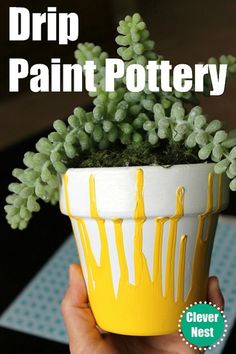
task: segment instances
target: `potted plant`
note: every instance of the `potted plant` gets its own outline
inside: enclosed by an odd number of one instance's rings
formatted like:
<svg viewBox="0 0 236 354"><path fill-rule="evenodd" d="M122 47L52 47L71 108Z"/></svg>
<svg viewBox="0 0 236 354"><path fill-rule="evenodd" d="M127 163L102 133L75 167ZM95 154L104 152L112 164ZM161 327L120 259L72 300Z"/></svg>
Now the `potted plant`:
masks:
<svg viewBox="0 0 236 354"><path fill-rule="evenodd" d="M60 200L61 211L70 217L88 290L89 300L97 322L105 330L117 333L136 335L154 335L175 332L178 327L178 320L182 310L192 302L205 299L211 251L219 212L226 207L230 188L236 191L236 131L226 132L220 120L208 121L198 103L198 96L192 91L185 93L175 92L151 92L147 89L139 93L129 92L122 79L117 80L115 92L109 93L104 91L104 69L107 53L91 43L79 44L75 54L78 63L84 64L86 60L94 60L97 67L95 77L97 92L92 94L94 107L89 113L80 107L76 108L66 122L58 120L53 123L54 131L39 140L36 145L37 152L27 152L24 156L25 169L13 169L13 175L20 181L9 185L10 194L6 200L7 219L12 228L25 229L32 215L40 209L39 200L54 204ZM135 14L120 21L116 41L119 46L117 52L127 65L134 63L145 65L149 59L160 61L162 58L153 52L154 42L149 39L149 33L140 15ZM218 59L209 59L210 63L228 63L228 76L236 72L236 58L228 54ZM210 77L206 77L204 95L208 94L211 87Z"/></svg>

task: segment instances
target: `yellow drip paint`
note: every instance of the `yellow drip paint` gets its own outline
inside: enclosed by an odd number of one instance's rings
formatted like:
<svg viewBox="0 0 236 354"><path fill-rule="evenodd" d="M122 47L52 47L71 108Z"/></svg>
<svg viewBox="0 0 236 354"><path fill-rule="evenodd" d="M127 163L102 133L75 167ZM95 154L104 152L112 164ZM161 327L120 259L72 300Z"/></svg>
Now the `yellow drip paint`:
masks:
<svg viewBox="0 0 236 354"><path fill-rule="evenodd" d="M165 284L166 284L164 295L168 298L174 298L174 290L175 284L174 280L175 262L175 255L177 231L177 226L179 219L183 216L184 212L184 199L183 201L184 193L184 188L182 187L178 187L176 193L176 211L174 215L169 218L170 222L168 238L168 242L166 262L166 280Z"/></svg>
<svg viewBox="0 0 236 354"><path fill-rule="evenodd" d="M95 277L94 270L96 266L96 262L94 258L94 256L91 249L88 236L84 221L81 218L77 218L77 223L80 235L80 237L84 254L85 262L88 275L88 291L89 295L94 288L95 282Z"/></svg>
<svg viewBox="0 0 236 354"><path fill-rule="evenodd" d="M179 253L178 272L178 277L177 296L177 301L183 301L184 299L184 285L185 269L185 265L186 247L187 238L186 234L181 236Z"/></svg>
<svg viewBox="0 0 236 354"><path fill-rule="evenodd" d="M91 218L99 219L99 217L97 209L96 197L95 184L95 180L93 175L90 175L89 182L90 201L90 214Z"/></svg>
<svg viewBox="0 0 236 354"><path fill-rule="evenodd" d="M69 175L65 174L64 173L63 178L64 189L65 201L67 213L70 218L72 217L70 206L69 198L68 189L68 176Z"/></svg>
<svg viewBox="0 0 236 354"><path fill-rule="evenodd" d="M199 215L198 216L198 227L197 231L196 242L193 259L192 270L191 284L188 296L189 298L191 295L191 293L196 293L200 283L201 285L202 292L198 294L195 301L202 300L206 298L208 275L211 253L214 233L212 232L213 228L213 222L216 223L217 219L217 214L213 215L213 174L211 171L208 176L207 206L205 212ZM206 236L203 240L204 223L208 218L208 225L206 233ZM218 206L221 208L221 205Z"/></svg>
<svg viewBox="0 0 236 354"><path fill-rule="evenodd" d="M144 207L143 192L144 183L143 178L143 170L139 168L136 172L136 202L134 216L134 260L135 280L135 284L138 285L144 278L150 282L150 277L149 273L146 259L142 251L143 239L143 224L146 220Z"/></svg>
<svg viewBox="0 0 236 354"><path fill-rule="evenodd" d="M142 169L138 169L136 172L136 203L134 215L134 219L141 219L142 222L145 221L146 217L145 216L144 204L143 193L144 184L143 171Z"/></svg>
<svg viewBox="0 0 236 354"><path fill-rule="evenodd" d="M205 243L211 235L212 225L213 204L213 186L214 174L211 172L208 177L208 200L207 209L203 215L201 217L200 215L203 230L202 233L202 238L201 236L202 240L204 236L204 224L207 219L208 219L208 222L206 234L204 240Z"/></svg>
<svg viewBox="0 0 236 354"><path fill-rule="evenodd" d="M115 233L117 250L118 254L120 269L120 282L127 284L128 282L128 269L125 255L124 246L123 236L122 225L122 219L113 219Z"/></svg>
<svg viewBox="0 0 236 354"><path fill-rule="evenodd" d="M208 186L207 203L207 208L204 214L201 215L203 216L207 216L208 214L212 212L213 206L213 172L210 172L208 176Z"/></svg>
<svg viewBox="0 0 236 354"><path fill-rule="evenodd" d="M224 175L220 174L218 176L218 203L216 212L219 213L221 211L222 205L222 188L223 180L223 176Z"/></svg>
<svg viewBox="0 0 236 354"><path fill-rule="evenodd" d="M153 267L153 281L157 283L158 285L157 291L159 297L162 296L162 291L163 293L162 286L162 251L163 235L163 231L164 223L169 219L165 217L162 218L156 218L155 220L156 224L156 228L154 244Z"/></svg>
<svg viewBox="0 0 236 354"><path fill-rule="evenodd" d="M124 246L124 238L130 236L123 233L123 225L125 221L119 218L114 218L109 222L113 222L115 242L120 270L119 283L117 293L114 289L108 242L108 237L114 236L106 233L105 220L99 216L97 207L95 177L91 175L89 179L90 211L91 218L96 221L99 232L101 245L100 264L97 264L93 254L90 242L93 235L88 235L85 221L81 218L76 218L87 268L89 300L97 322L100 326L108 331L133 335L152 335L170 333L177 330L179 316L184 308L192 302L204 299L207 281L208 268L208 261L204 261L210 258L210 249L212 241L212 234L203 241L202 236L203 228L206 218L210 217L213 211L213 174L209 173L208 182L207 205L205 212L199 216L197 237L193 259L190 289L186 298L184 298L185 260L187 240L189 236L185 235L181 236L179 247L177 277L177 284L175 284L175 265L177 234L178 223L184 214L184 187L178 187L176 191L176 209L174 215L170 217L157 217L152 220L155 222L153 276L151 277L148 268L146 258L143 253L143 225L146 219L143 194L144 182L143 170L139 168L136 173L136 200L134 214L134 260L135 280L133 284L129 282L129 271ZM165 271L162 267L163 239L163 231L165 222L169 222ZM68 192L68 178L64 177L64 183L67 214L71 216ZM165 282L165 289L162 288L163 271L166 275ZM220 210L222 199L218 193L218 210ZM176 300L174 294L175 287L177 289ZM222 187L222 183L219 183L219 191ZM146 233L144 237L150 237ZM211 233L212 228L207 231ZM202 291L200 284L203 284Z"/></svg>

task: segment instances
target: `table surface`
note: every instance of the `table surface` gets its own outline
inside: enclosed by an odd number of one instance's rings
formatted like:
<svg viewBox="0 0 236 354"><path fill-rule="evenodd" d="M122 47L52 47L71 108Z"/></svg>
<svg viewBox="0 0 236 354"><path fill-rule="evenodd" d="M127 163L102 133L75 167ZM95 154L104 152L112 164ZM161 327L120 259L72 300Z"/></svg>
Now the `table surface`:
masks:
<svg viewBox="0 0 236 354"><path fill-rule="evenodd" d="M49 206L44 207L35 217L26 231L12 231L8 226L5 220L4 215L3 208L5 197L8 193L7 186L11 179L11 171L15 166L22 167L22 157L25 151L34 149L34 145L39 137L33 137L0 153L1 165L5 167L1 172L1 179L0 222L1 226L0 241L0 281L1 285L0 306L0 315L14 299L62 243L70 232L70 224L66 217L62 216L57 208ZM20 353L48 354L62 354L69 352L68 346L29 335L1 328L0 332L1 354L18 354L20 349ZM223 354L232 353L236 345L236 328L235 325L226 345ZM229 207L227 213L236 215L236 196L232 194L231 202ZM44 132L44 136L48 132ZM49 224L46 220L50 220Z"/></svg>

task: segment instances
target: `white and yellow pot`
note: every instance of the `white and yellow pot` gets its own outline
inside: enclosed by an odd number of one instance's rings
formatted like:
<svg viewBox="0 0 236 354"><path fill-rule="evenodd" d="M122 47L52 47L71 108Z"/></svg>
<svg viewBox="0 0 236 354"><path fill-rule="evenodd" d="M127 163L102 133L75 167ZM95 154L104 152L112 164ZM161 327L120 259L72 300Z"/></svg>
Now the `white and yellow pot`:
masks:
<svg viewBox="0 0 236 354"><path fill-rule="evenodd" d="M179 318L182 310L191 303L195 301L205 300L210 260L214 236L219 212L228 205L228 182L225 176L213 174L214 163L202 163L200 164L178 165L167 168L159 166L69 169L63 177L60 194L60 206L62 212L70 217L87 286L90 304L98 325L105 330L116 333L131 335L160 335L177 331Z"/></svg>

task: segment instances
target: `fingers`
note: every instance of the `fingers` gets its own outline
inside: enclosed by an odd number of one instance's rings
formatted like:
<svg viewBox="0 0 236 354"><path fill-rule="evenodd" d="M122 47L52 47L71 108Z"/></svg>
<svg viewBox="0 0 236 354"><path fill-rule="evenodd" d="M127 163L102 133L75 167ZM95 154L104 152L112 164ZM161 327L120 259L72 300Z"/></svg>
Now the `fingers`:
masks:
<svg viewBox="0 0 236 354"><path fill-rule="evenodd" d="M88 301L86 287L80 266L72 264L69 270L69 286L61 305L62 312L66 326L69 338L71 353L75 354L87 351L84 348L88 347L88 342L90 346L95 342L100 339L100 334L96 327L96 323L91 310L88 304Z"/></svg>
<svg viewBox="0 0 236 354"><path fill-rule="evenodd" d="M208 291L207 298L209 302L213 302L212 303L217 305L222 310L224 307L224 299L221 290L220 290L218 278L215 276L213 276L209 278L208 285Z"/></svg>

